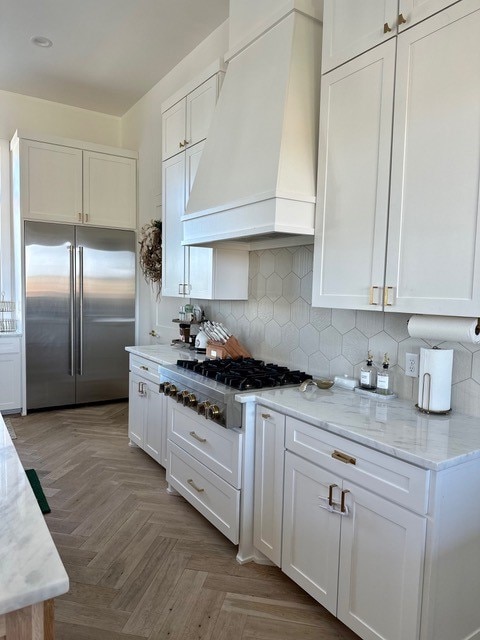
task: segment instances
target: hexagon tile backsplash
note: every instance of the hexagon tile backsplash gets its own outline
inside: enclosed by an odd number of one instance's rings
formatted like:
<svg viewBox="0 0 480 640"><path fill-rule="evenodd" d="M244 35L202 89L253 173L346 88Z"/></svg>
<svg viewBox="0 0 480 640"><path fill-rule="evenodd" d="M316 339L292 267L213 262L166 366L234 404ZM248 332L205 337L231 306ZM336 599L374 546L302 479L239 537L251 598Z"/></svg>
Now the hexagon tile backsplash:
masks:
<svg viewBox="0 0 480 640"><path fill-rule="evenodd" d="M394 390L399 396L417 402L418 380L404 376L405 352L419 353L420 347L432 347L429 342L409 337L407 329L408 314L314 308L311 304L313 245L260 251L250 253L249 286L249 301L198 301L204 308L208 318L224 323L252 353L255 357L301 369L314 375L332 377L339 374L347 374L358 378L368 350L372 351L376 365L381 363L385 351L389 354L394 383ZM452 407L464 413L480 416L480 347L476 345L444 342L440 346L454 349Z"/></svg>

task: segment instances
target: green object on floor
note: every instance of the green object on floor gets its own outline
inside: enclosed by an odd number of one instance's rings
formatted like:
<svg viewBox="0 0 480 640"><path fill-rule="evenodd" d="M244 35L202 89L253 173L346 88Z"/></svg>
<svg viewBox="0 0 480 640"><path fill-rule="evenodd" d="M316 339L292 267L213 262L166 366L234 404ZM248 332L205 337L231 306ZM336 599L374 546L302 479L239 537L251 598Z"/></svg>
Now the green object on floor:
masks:
<svg viewBox="0 0 480 640"><path fill-rule="evenodd" d="M25 471L42 513L43 514L47 514L51 512L49 505L42 488L40 481L36 472L34 469L27 469Z"/></svg>

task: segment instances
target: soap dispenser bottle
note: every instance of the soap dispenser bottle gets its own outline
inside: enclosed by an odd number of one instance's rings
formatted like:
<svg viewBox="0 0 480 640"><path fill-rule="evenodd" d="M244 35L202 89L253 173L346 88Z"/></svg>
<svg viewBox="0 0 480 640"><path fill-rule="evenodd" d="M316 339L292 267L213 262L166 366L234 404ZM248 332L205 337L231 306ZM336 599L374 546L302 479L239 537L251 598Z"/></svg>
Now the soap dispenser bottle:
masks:
<svg viewBox="0 0 480 640"><path fill-rule="evenodd" d="M373 362L373 357L370 351L368 351L367 359L365 365L361 368L360 377L360 387L364 389L372 390L376 390L377 378L377 370Z"/></svg>
<svg viewBox="0 0 480 640"><path fill-rule="evenodd" d="M377 393L384 395L388 395L392 393L391 386L391 373L389 369L389 361L388 354L385 352L381 370L378 372L377 379Z"/></svg>

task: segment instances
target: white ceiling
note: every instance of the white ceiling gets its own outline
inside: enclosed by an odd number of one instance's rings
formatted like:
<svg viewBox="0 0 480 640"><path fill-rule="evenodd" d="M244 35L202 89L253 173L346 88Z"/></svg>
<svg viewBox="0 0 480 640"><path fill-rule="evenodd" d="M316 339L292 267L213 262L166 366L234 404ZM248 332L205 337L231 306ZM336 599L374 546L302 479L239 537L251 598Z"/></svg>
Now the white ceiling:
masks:
<svg viewBox="0 0 480 640"><path fill-rule="evenodd" d="M131 106L228 17L228 0L0 0L0 89L116 115L123 115ZM32 36L45 36L54 42L53 48L40 48L29 43Z"/></svg>

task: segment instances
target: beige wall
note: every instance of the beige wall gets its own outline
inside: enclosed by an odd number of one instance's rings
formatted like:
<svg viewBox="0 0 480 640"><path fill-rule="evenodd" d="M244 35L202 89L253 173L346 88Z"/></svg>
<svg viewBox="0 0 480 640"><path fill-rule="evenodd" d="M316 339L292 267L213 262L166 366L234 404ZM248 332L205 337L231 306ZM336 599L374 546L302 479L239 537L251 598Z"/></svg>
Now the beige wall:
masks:
<svg viewBox="0 0 480 640"><path fill-rule="evenodd" d="M78 108L62 104L0 90L0 138L10 140L17 129L21 129L47 135L52 135L71 138L113 146L119 146L120 138L120 121L118 117Z"/></svg>
<svg viewBox="0 0 480 640"><path fill-rule="evenodd" d="M222 58L228 46L228 21L226 21L185 58L130 109L121 119L121 146L138 150L139 154L139 228L151 220L161 218L161 104L193 79L218 58ZM171 319L178 316L178 308L183 302L178 298L169 298L157 299L156 293L145 281L139 269L138 276L138 341L142 345L151 342L148 331L155 329L160 335L160 341L164 342L178 336L178 329L172 324Z"/></svg>

